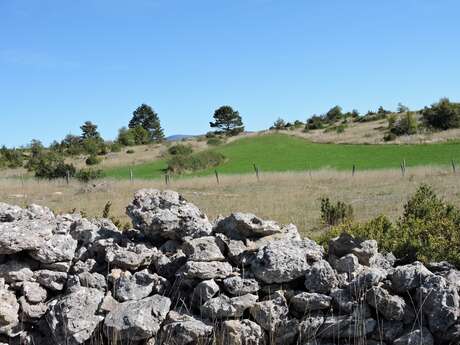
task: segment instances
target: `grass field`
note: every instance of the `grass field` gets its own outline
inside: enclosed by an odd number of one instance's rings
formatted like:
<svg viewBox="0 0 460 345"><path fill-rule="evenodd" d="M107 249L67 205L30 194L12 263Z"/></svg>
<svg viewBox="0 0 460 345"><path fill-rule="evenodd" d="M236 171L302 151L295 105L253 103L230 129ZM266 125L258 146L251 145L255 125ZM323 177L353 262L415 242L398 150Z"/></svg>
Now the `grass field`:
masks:
<svg viewBox="0 0 460 345"><path fill-rule="evenodd" d="M404 159L408 167L437 165L442 166L450 165L452 160L460 160L460 144L454 143L399 145L391 145L327 144L313 143L301 138L280 134L268 134L244 138L214 149L224 154L228 160L216 169L222 174L244 174L253 172L253 164L257 165L262 172L302 171L329 168L343 171L352 169L354 163L359 170L390 169L398 168ZM157 160L152 162L132 166L134 177L140 179L149 179L162 177L167 162L163 160ZM118 179L129 179L129 166L106 169L107 176ZM214 168L190 174L196 176L204 176L214 174Z"/></svg>
<svg viewBox="0 0 460 345"><path fill-rule="evenodd" d="M136 180L132 182L119 180L103 180L87 186L74 181L68 185L63 181L39 182L32 179L22 182L17 179L0 179L0 201L23 206L34 203L48 206L57 212L82 211L89 216L101 216L105 205L109 200L112 204L111 215L125 223L129 221L125 213L125 208L132 199L134 191L142 188L175 189L198 206L212 219L220 215L226 215L238 211L254 213L266 219L273 219L283 223L295 223L304 235L314 236L323 230L320 221L320 197L327 196L335 201L339 200L352 204L357 220L365 220L384 213L394 219L401 215L403 205L422 182L430 184L440 196L460 207L460 185L458 181L460 172L453 174L451 169L435 167L418 167L409 169L405 177L401 177L400 169L359 171L353 178L349 172L326 170L313 171L311 175L306 172L265 173L258 182L253 174L222 176L219 186L213 176L173 180L167 187L163 180Z"/></svg>

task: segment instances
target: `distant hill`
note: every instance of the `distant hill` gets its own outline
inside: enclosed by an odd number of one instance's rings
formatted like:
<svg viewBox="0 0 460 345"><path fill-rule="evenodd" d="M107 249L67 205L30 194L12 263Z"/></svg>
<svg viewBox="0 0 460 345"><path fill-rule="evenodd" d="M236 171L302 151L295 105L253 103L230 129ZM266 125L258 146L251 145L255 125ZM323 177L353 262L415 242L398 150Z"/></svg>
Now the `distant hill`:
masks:
<svg viewBox="0 0 460 345"><path fill-rule="evenodd" d="M184 135L178 134L176 135L172 135L165 138L167 142L168 141L179 141L184 139L188 139L196 136L192 135Z"/></svg>

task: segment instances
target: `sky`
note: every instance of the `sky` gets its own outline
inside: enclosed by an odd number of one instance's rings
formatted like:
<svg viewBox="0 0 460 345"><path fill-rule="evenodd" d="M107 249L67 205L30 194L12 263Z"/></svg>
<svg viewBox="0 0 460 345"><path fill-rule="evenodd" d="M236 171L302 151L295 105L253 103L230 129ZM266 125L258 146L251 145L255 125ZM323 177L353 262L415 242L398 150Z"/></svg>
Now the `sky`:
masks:
<svg viewBox="0 0 460 345"><path fill-rule="evenodd" d="M377 109L380 105L393 110L400 101L415 110L445 97L460 101L460 2L456 0L390 0L380 1L356 0L105 0L0 0L0 145L17 146L26 144L35 138L47 144L70 133L80 134L79 126L86 120L94 121L105 139L114 139L120 127L127 125L136 107L143 103L151 105L159 115L166 134L201 134L208 131L214 110L222 105L230 105L239 111L248 130L266 129L279 117L289 121L304 120L314 114L322 114L337 103L347 110L357 109L361 112Z"/></svg>

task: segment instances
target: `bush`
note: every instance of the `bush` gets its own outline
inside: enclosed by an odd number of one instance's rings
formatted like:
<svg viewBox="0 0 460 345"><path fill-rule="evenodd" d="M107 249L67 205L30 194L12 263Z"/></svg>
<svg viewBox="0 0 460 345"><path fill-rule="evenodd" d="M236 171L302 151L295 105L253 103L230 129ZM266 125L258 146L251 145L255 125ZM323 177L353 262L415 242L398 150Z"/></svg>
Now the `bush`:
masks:
<svg viewBox="0 0 460 345"><path fill-rule="evenodd" d="M220 139L220 138L214 137L216 138L211 138L207 140L207 144L211 146L217 146L223 144L223 140Z"/></svg>
<svg viewBox="0 0 460 345"><path fill-rule="evenodd" d="M125 152L128 154L133 154L136 152L134 150L130 149Z"/></svg>
<svg viewBox="0 0 460 345"><path fill-rule="evenodd" d="M324 237L323 242L329 238L334 237L342 232L347 232L361 239L375 239L379 243L379 247L385 251L392 252L404 262L411 262L417 260L425 262L446 260L460 266L460 210L440 199L428 185L421 185L416 192L405 205L403 214L394 225L385 217L381 216L367 223L346 223L334 228Z"/></svg>
<svg viewBox="0 0 460 345"><path fill-rule="evenodd" d="M442 98L439 102L434 104L429 108L425 107L425 108L422 112L423 121L427 127L444 130L452 128L460 128L460 104L451 102L446 98Z"/></svg>
<svg viewBox="0 0 460 345"><path fill-rule="evenodd" d="M417 133L417 120L412 112L406 112L399 120L395 120L393 117L389 118L389 126L390 132L397 136L406 135L411 135Z"/></svg>
<svg viewBox="0 0 460 345"><path fill-rule="evenodd" d="M345 124L339 124L341 125L337 125L331 126L325 129L324 132L325 133L333 132L334 131L339 134L342 133L344 133L346 128L349 127Z"/></svg>
<svg viewBox="0 0 460 345"><path fill-rule="evenodd" d="M102 178L105 176L104 172L101 170L86 169L82 169L77 172L75 176L80 182L84 182L86 183L92 180Z"/></svg>
<svg viewBox="0 0 460 345"><path fill-rule="evenodd" d="M121 144L117 143L112 143L110 147L111 152L121 152L122 146Z"/></svg>
<svg viewBox="0 0 460 345"><path fill-rule="evenodd" d="M385 134L383 138L385 142L393 141L396 140L397 136L396 134L390 132L386 134Z"/></svg>
<svg viewBox="0 0 460 345"><path fill-rule="evenodd" d="M282 118L278 118L274 123L272 127L270 127L270 129L279 130L284 130L288 127L286 123Z"/></svg>
<svg viewBox="0 0 460 345"><path fill-rule="evenodd" d="M178 145L174 145L168 148L168 153L172 155L190 155L193 151L192 147L188 146L190 145L176 144Z"/></svg>
<svg viewBox="0 0 460 345"><path fill-rule="evenodd" d="M335 205L331 203L329 198L321 198L321 218L324 224L328 225L333 226L337 225L347 220L353 219L353 210L351 205L348 205L340 201L338 201Z"/></svg>
<svg viewBox="0 0 460 345"><path fill-rule="evenodd" d="M90 155L86 160L85 163L90 166L92 165L96 165L100 163L102 159L94 155Z"/></svg>
<svg viewBox="0 0 460 345"><path fill-rule="evenodd" d="M23 157L22 152L17 149L9 149L4 146L0 149L0 167L15 168L22 167L23 165Z"/></svg>
<svg viewBox="0 0 460 345"><path fill-rule="evenodd" d="M212 151L205 151L186 156L182 155L178 155L169 160L167 169L169 172L181 174L187 172L193 172L217 166L221 164L225 161L225 156L219 153Z"/></svg>
<svg viewBox="0 0 460 345"><path fill-rule="evenodd" d="M305 131L311 130L320 129L324 128L324 120L321 116L313 115L312 117L307 120L305 127Z"/></svg>
<svg viewBox="0 0 460 345"><path fill-rule="evenodd" d="M42 155L34 167L35 177L49 179L66 178L67 176L72 177L74 176L76 171L75 167L71 164L66 164L63 157L58 155L54 152L50 152Z"/></svg>

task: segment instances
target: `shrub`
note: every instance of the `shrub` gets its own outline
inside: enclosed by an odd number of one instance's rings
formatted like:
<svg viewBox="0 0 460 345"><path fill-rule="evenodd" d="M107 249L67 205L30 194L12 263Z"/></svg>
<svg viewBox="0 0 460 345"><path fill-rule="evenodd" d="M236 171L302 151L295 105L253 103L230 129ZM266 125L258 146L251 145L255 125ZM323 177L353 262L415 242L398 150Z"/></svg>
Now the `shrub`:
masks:
<svg viewBox="0 0 460 345"><path fill-rule="evenodd" d="M77 172L75 176L80 182L84 182L86 183L92 180L101 178L105 176L104 172L101 170L86 169L82 169Z"/></svg>
<svg viewBox="0 0 460 345"><path fill-rule="evenodd" d="M85 160L86 165L96 165L100 163L101 162L101 158L98 157L94 155L90 155L86 160L86 162Z"/></svg>
<svg viewBox="0 0 460 345"><path fill-rule="evenodd" d="M178 155L169 160L167 170L173 173L178 173L193 172L217 166L221 164L225 161L225 156L220 153L212 151L204 151L194 154L185 156L183 155Z"/></svg>
<svg viewBox="0 0 460 345"><path fill-rule="evenodd" d="M51 179L71 177L75 175L76 169L72 164L66 164L63 157L58 155L54 152L50 152L42 155L34 167L35 177L40 178Z"/></svg>
<svg viewBox="0 0 460 345"><path fill-rule="evenodd" d="M385 134L383 138L385 142L386 141L387 142L396 140L397 136L396 134L390 132L386 134Z"/></svg>
<svg viewBox="0 0 460 345"><path fill-rule="evenodd" d="M353 219L353 210L351 205L348 205L340 201L338 201L335 205L331 203L329 198L321 198L321 218L324 224L328 225L333 226L337 225L347 220Z"/></svg>
<svg viewBox="0 0 460 345"><path fill-rule="evenodd" d="M325 133L333 132L334 131L339 134L345 132L345 130L348 126L345 124L339 124L341 125L337 125L331 126L325 129L324 132Z"/></svg>
<svg viewBox="0 0 460 345"><path fill-rule="evenodd" d="M422 112L423 121L427 126L432 128L444 130L452 128L456 128L460 127L460 103L452 103L448 98L442 98L439 102L434 104L429 108L425 107L425 108Z"/></svg>
<svg viewBox="0 0 460 345"><path fill-rule="evenodd" d="M213 138L211 138L207 140L207 144L211 146L217 146L223 144L223 140L217 137Z"/></svg>
<svg viewBox="0 0 460 345"><path fill-rule="evenodd" d="M121 144L117 143L112 143L110 147L111 152L121 152L122 146Z"/></svg>
<svg viewBox="0 0 460 345"><path fill-rule="evenodd" d="M307 120L305 127L305 131L311 130L320 129L324 128L324 120L321 116L315 115L312 116L312 117Z"/></svg>
<svg viewBox="0 0 460 345"><path fill-rule="evenodd" d="M0 149L0 167L4 166L10 168L15 168L22 167L23 163L23 157L22 152L17 149L9 149L4 146Z"/></svg>
<svg viewBox="0 0 460 345"><path fill-rule="evenodd" d="M390 132L397 136L404 135L411 135L416 133L418 125L417 124L417 120L412 112L407 112L398 120L394 120L389 118L389 124Z"/></svg>
<svg viewBox="0 0 460 345"><path fill-rule="evenodd" d="M177 144L168 148L168 153L172 155L188 155L192 153L193 151L192 147L188 146L190 145Z"/></svg>
<svg viewBox="0 0 460 345"><path fill-rule="evenodd" d="M274 123L272 127L269 129L280 130L284 130L288 127L286 123L282 118L278 118Z"/></svg>
<svg viewBox="0 0 460 345"><path fill-rule="evenodd" d="M128 154L133 154L136 152L134 150L130 149L125 152Z"/></svg>
<svg viewBox="0 0 460 345"><path fill-rule="evenodd" d="M460 211L452 205L446 203L434 193L428 185L421 185L416 192L405 205L403 214L394 225L385 217L381 216L367 223L356 223L348 222L331 229L323 239L324 242L342 232L347 232L361 239L376 239L381 249L388 252L392 252L404 262L410 262L417 260L425 262L446 260L460 266Z"/></svg>

